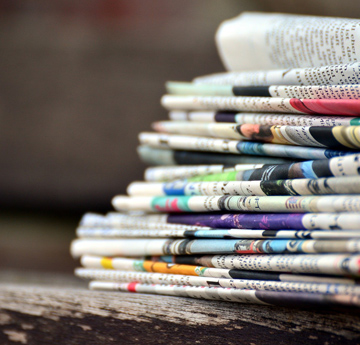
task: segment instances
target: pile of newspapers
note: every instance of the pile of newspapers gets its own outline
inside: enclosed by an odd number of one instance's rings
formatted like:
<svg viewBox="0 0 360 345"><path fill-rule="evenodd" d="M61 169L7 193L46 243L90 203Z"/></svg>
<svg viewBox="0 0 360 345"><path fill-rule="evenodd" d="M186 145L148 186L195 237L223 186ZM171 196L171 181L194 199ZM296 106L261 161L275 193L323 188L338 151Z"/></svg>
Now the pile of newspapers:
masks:
<svg viewBox="0 0 360 345"><path fill-rule="evenodd" d="M360 20L263 13L245 13L221 24L216 35L218 50L228 72L199 77L190 82L168 82L161 103L169 112L169 120L153 123L153 132L140 133L139 157L152 166L145 170L145 181L133 182L128 186L128 196L115 196L112 201L115 211L104 215L85 213L77 230L77 238L71 245L72 256L81 258L82 267L76 269L75 275L90 280L90 289L123 291L275 305L340 305L360 307L360 172L360 111Z"/></svg>

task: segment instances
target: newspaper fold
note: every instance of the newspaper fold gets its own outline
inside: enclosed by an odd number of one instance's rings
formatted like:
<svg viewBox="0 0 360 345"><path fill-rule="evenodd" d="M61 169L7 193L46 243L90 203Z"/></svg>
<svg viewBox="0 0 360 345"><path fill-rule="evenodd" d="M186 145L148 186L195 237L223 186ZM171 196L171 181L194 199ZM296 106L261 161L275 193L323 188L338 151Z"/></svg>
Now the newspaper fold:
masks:
<svg viewBox="0 0 360 345"><path fill-rule="evenodd" d="M292 126L320 126L324 127L341 126L356 126L360 124L360 117L336 116L301 115L272 113L254 113L223 111L185 111L175 110L169 112L169 119L173 121L183 121L231 123L246 124L271 125L278 125L283 126L287 125Z"/></svg>
<svg viewBox="0 0 360 345"><path fill-rule="evenodd" d="M226 139L212 138L200 136L179 135L173 134L143 132L139 134L139 140L141 144L157 148L169 148L179 150L192 150L197 151L220 152L229 154L272 156L277 157L301 159L322 159L359 153L359 148L357 151L351 150L336 150L323 148L307 147L303 147L292 145L286 145L245 141L232 140Z"/></svg>
<svg viewBox="0 0 360 345"><path fill-rule="evenodd" d="M359 284L357 279L346 277L340 277L344 275L349 275L357 277L360 275L358 259L360 255L338 254L313 254L305 255L297 254L299 260L291 264L292 271L296 273L298 267L301 263L306 264L300 270L299 274L284 272L284 269L279 269L280 273L276 272L275 265L273 269L260 270L248 269L221 268L213 267L210 261L205 265L199 266L195 262L199 261L206 263L206 258L210 258L213 256L199 256L153 257L154 260L143 260L119 257L113 257L113 258L97 256L85 255L81 257L81 264L88 269L103 269L142 272L153 272L167 274L220 278L235 279L296 282L341 284L352 285ZM255 254L250 256L259 257L264 256L274 260L275 255L257 255ZM289 255L276 255L277 258L285 260L289 258ZM351 265L343 266L338 265L344 263L351 263ZM316 265L308 265L313 261ZM325 259L327 259L329 264L327 264Z"/></svg>
<svg viewBox="0 0 360 345"><path fill-rule="evenodd" d="M158 149L144 145L140 145L137 149L138 155L143 162L149 165L160 165L165 166L170 165L209 164L223 164L229 166L233 166L239 164L260 164L266 162L270 164L278 164L296 161L300 159L290 159L275 157L268 157L245 155L230 155L226 153L204 152L200 152L181 150Z"/></svg>
<svg viewBox="0 0 360 345"><path fill-rule="evenodd" d="M153 129L159 132L175 134L202 136L227 139L247 140L272 143L305 146L334 148L345 149L360 149L360 126L336 126L332 127L310 126L280 126L276 125L272 126L253 124L248 124L238 125L223 123L210 123L179 121L162 121L153 123Z"/></svg>
<svg viewBox="0 0 360 345"><path fill-rule="evenodd" d="M231 302L246 303L266 305L275 305L301 307L308 305L316 305L339 306L337 305L360 307L360 296L354 295L308 293L286 292L243 290L231 288L192 286L164 285L154 284L142 284L135 282L128 283L106 282L93 281L89 283L89 288L93 290L114 290L118 291L144 293L165 295L187 297L197 298L209 300L219 300Z"/></svg>
<svg viewBox="0 0 360 345"><path fill-rule="evenodd" d="M222 110L237 111L258 112L306 114L340 115L344 116L360 116L360 99L309 99L270 97L253 97L231 96L190 96L164 95L161 99L161 103L164 108L168 110Z"/></svg>
<svg viewBox="0 0 360 345"><path fill-rule="evenodd" d="M135 215L111 212L104 216L97 215L90 213L85 214L80 222L80 226L87 227L94 227L103 226L116 228L149 229L167 229L169 225L175 227L175 229L181 229L182 225L203 226L218 229L243 229L286 230L312 230L316 229L339 230L359 230L360 216L359 212L329 213L309 213L305 214L297 213L278 213L274 214L268 213L251 213L253 214L242 213L238 214L220 213L165 214Z"/></svg>
<svg viewBox="0 0 360 345"><path fill-rule="evenodd" d="M255 240L249 239L163 239L159 238L153 239L146 239L142 238L132 239L107 239L81 238L73 241L71 245L71 252L74 257L79 257L83 255L118 256L136 257L141 256L181 255L204 254L228 254L232 253L247 254L253 253L256 254L263 253L267 254L306 253L355 253L360 252L360 239L347 239L343 240L339 239L325 240L321 239L317 240L303 240L293 239L289 240L281 239L259 239Z"/></svg>
<svg viewBox="0 0 360 345"><path fill-rule="evenodd" d="M81 278L86 279L105 281L124 282L131 282L135 281L144 284L161 284L172 285L195 286L219 287L252 290L280 291L289 292L302 292L313 293L336 294L352 295L353 294L360 295L360 286L356 286L348 284L344 284L305 282L285 282L261 280L253 280L203 277L158 273L113 270L105 269L96 269L76 268L75 275Z"/></svg>
<svg viewBox="0 0 360 345"><path fill-rule="evenodd" d="M235 181L213 182L197 182L177 181L164 183L158 182L133 182L128 186L127 191L128 195L133 196L235 196L239 195L246 196L263 196L292 195L302 196L311 195L352 194L360 194L360 176L352 176L350 177L335 177L329 178L307 179L272 180L260 181Z"/></svg>
<svg viewBox="0 0 360 345"><path fill-rule="evenodd" d="M112 200L113 207L119 211L131 211L160 212L210 212L223 211L260 212L287 212L291 213L320 212L360 212L360 195L357 194L353 195L309 196L205 196L136 196L132 197L124 196L115 196Z"/></svg>

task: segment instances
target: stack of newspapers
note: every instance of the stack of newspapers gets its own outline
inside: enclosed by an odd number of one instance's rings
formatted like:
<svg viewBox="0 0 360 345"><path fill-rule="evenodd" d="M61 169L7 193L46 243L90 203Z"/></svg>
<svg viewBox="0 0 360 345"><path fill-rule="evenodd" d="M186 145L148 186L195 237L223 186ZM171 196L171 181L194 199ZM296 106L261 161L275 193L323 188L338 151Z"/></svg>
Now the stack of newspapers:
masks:
<svg viewBox="0 0 360 345"><path fill-rule="evenodd" d="M112 290L274 305L339 305L360 307L360 164L360 76L360 24L360 20L261 13L244 13L238 17L222 23L216 35L218 50L228 72L195 78L192 82L168 82L161 103L169 112L169 120L153 123L153 132L140 133L138 153L141 159L151 165L145 172L145 181L133 182L128 186L128 196L116 196L111 200L116 211L103 215L89 213L84 215L77 230L77 238L71 245L72 256L81 258L82 267L76 269L75 275L91 280L89 287L96 290Z"/></svg>

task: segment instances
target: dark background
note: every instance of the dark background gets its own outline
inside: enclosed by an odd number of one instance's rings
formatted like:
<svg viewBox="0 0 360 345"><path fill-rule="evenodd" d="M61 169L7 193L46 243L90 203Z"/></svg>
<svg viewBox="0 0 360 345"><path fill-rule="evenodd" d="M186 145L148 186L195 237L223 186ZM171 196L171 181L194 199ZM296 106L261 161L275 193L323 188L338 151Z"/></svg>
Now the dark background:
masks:
<svg viewBox="0 0 360 345"><path fill-rule="evenodd" d="M0 1L0 250L0 269L27 269L71 272L76 263L69 257L68 248L81 214L87 211L104 212L111 210L110 199L116 194L125 193L125 188L133 180L141 180L145 166L136 157L137 133L149 129L152 121L166 118L167 114L160 106L159 100L164 91L164 81L169 80L190 80L195 76L223 71L214 43L214 34L221 21L233 17L246 10L270 11L350 17L360 17L360 3L352 0L338 1L290 1L180 0L135 0L130 1L104 0L66 0Z"/></svg>

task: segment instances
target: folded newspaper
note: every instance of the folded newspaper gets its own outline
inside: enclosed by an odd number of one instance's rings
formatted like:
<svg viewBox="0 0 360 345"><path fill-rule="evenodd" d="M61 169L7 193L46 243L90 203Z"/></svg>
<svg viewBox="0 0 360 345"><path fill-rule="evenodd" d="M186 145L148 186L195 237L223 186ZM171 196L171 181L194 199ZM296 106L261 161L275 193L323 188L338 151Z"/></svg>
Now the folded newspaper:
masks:
<svg viewBox="0 0 360 345"><path fill-rule="evenodd" d="M105 215L90 213L84 215L76 231L77 238L71 243L71 254L80 259L82 267L75 269L76 276L90 280L89 289L165 295L267 305L303 306L310 305L360 307L360 50L360 20L267 13L245 13L220 25L216 37L219 54L229 72L197 77L192 81L168 81L161 103L169 112L169 117L153 124L153 132L139 133L139 158L150 166L144 171L144 181L129 181L128 195L115 195L112 202L115 210Z"/></svg>

